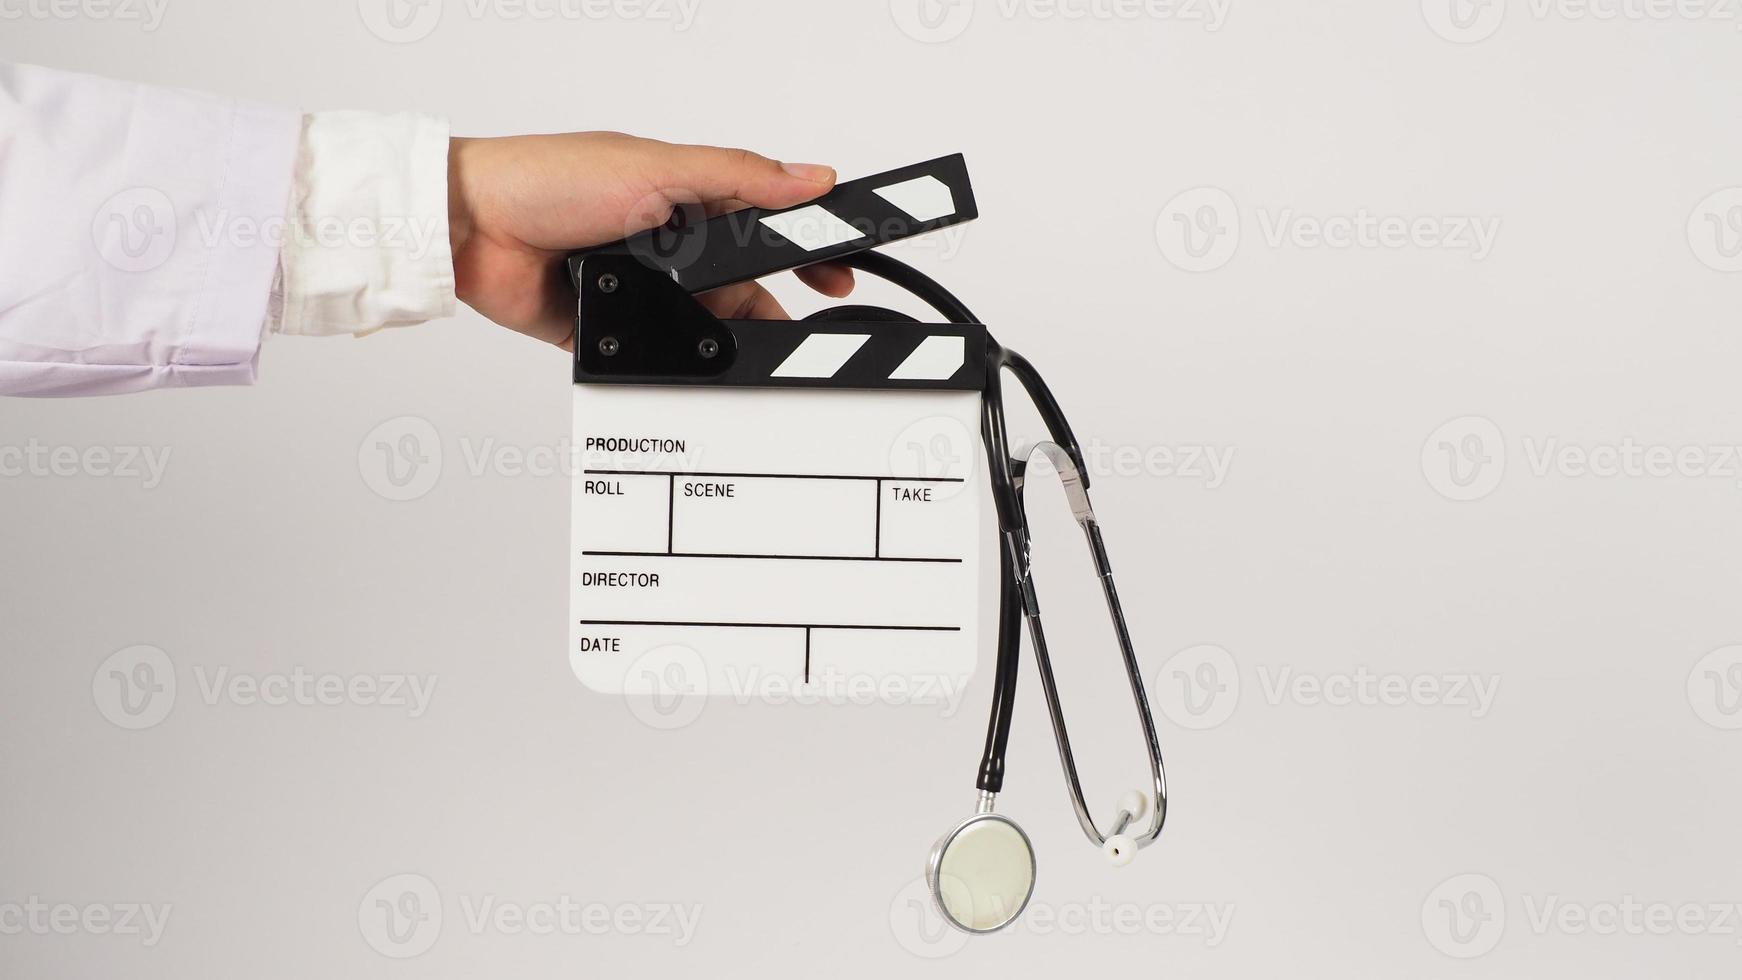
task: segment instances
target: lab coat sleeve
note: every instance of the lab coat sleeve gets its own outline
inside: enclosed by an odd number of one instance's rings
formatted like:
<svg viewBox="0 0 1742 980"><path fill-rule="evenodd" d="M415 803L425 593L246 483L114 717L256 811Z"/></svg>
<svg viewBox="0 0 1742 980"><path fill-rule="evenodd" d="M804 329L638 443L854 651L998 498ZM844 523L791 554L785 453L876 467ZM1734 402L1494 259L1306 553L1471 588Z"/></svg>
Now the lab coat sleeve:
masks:
<svg viewBox="0 0 1742 980"><path fill-rule="evenodd" d="M164 387L252 383L257 374L263 334L360 334L450 315L456 306L447 223L447 122L412 114L298 113L214 97L31 67L0 64L0 395L95 395Z"/></svg>
<svg viewBox="0 0 1742 980"><path fill-rule="evenodd" d="M0 393L35 395L111 394L158 387L249 383L253 378L280 254L270 230L283 225L299 138L300 114L222 98L26 66L0 64Z"/></svg>

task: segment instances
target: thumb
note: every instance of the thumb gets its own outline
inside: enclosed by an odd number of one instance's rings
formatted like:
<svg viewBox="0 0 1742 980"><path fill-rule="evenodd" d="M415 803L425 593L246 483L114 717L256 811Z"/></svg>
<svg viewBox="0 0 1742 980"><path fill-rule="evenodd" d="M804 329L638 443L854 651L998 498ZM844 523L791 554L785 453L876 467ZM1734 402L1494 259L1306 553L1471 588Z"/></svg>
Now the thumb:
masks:
<svg viewBox="0 0 1742 980"><path fill-rule="evenodd" d="M650 169L661 193L674 203L702 203L736 199L755 207L782 208L802 203L830 191L836 182L835 169L823 165L782 163L744 149L669 144L662 147L656 166Z"/></svg>

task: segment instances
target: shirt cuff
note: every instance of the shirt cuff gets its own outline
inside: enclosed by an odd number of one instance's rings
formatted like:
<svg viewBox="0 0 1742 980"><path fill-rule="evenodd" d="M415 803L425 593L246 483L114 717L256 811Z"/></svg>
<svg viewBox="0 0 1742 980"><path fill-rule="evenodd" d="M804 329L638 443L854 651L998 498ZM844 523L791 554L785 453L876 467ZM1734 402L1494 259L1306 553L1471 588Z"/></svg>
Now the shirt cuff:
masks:
<svg viewBox="0 0 1742 980"><path fill-rule="evenodd" d="M304 117L284 241L280 255L280 277L268 324L271 332L300 335L365 334L384 327L407 326L454 314L456 303L447 213L449 126L444 118L409 113L385 114L345 111L308 114Z"/></svg>

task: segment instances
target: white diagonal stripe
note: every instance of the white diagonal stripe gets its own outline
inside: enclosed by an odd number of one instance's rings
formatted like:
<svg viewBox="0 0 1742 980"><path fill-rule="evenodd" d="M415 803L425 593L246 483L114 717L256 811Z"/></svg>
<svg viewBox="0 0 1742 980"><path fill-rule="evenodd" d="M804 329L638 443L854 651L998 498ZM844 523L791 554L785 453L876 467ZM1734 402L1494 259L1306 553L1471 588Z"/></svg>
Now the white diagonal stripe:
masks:
<svg viewBox="0 0 1742 980"><path fill-rule="evenodd" d="M965 362L965 338L958 336L947 336L935 335L926 338L888 377L892 380L949 380Z"/></svg>
<svg viewBox="0 0 1742 980"><path fill-rule="evenodd" d="M760 219L760 223L807 251L814 251L827 247L855 241L867 237L855 227L819 205L809 206L766 216Z"/></svg>
<svg viewBox="0 0 1742 980"><path fill-rule="evenodd" d="M819 334L809 335L772 373L773 377L831 378L870 337L866 334Z"/></svg>
<svg viewBox="0 0 1742 980"><path fill-rule="evenodd" d="M926 175L876 189L873 192L919 221L928 221L954 214L956 209L950 187L935 176Z"/></svg>

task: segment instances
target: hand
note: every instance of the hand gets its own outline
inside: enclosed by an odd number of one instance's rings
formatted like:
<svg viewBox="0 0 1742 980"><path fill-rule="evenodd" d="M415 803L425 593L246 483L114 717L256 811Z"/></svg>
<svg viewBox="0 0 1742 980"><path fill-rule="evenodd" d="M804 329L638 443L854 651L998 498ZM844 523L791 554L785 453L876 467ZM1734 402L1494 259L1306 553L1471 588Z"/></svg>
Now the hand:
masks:
<svg viewBox="0 0 1742 980"><path fill-rule="evenodd" d="M750 207L788 208L826 193L835 183L834 169L817 165L780 163L744 150L671 144L619 134L600 132L451 141L449 159L449 220L457 296L493 322L572 350L575 297L562 259L571 251L614 241L665 222L678 204L703 204L710 214ZM752 282L722 288L699 297L715 314L726 318L783 319L788 315L762 285ZM798 270L800 279L829 297L845 296L853 288L852 270L824 264Z"/></svg>

